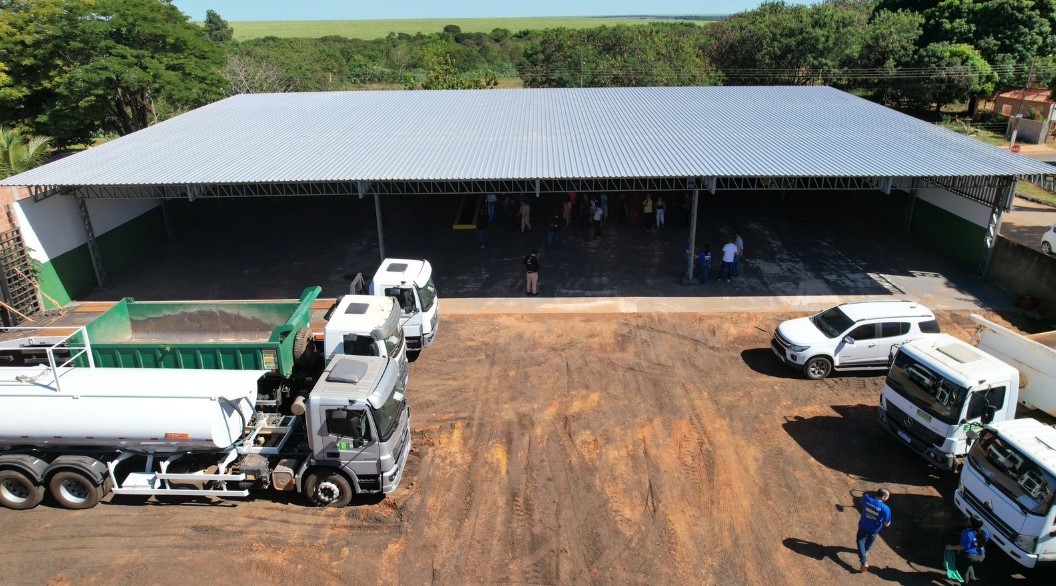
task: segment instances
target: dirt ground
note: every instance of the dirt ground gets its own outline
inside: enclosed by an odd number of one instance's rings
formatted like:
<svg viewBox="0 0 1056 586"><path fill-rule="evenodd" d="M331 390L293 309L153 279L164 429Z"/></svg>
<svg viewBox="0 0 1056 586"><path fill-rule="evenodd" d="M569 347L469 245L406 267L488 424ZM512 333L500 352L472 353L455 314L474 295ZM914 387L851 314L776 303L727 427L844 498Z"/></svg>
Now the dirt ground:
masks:
<svg viewBox="0 0 1056 586"><path fill-rule="evenodd" d="M778 362L767 346L773 326L792 315L773 314L444 316L437 341L411 367L410 400L415 446L401 487L386 498L339 510L306 508L300 500L267 493L248 501L189 500L176 503L118 499L86 511L65 511L46 504L28 512L0 511L0 584L224 584L228 583L531 584L612 583L750 584L939 583L943 545L959 527L951 501L955 478L937 473L879 429L876 417L882 375L838 375L821 382L808 381ZM890 488L894 521L873 547L871 574L858 576L854 540L857 496L880 486ZM983 566L988 584L1024 579L1004 555L996 551ZM970 325L966 313L941 313L943 329L966 339Z"/></svg>

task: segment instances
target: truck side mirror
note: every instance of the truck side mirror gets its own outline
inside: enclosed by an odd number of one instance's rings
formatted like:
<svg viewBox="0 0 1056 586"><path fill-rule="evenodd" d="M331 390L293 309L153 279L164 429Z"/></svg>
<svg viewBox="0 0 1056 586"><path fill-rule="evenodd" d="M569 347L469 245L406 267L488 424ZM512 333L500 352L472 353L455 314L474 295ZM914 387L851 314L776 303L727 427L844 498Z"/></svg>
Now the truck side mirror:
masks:
<svg viewBox="0 0 1056 586"><path fill-rule="evenodd" d="M982 423L987 424L992 422L996 413L996 407L990 404L985 405L983 414L981 418Z"/></svg>

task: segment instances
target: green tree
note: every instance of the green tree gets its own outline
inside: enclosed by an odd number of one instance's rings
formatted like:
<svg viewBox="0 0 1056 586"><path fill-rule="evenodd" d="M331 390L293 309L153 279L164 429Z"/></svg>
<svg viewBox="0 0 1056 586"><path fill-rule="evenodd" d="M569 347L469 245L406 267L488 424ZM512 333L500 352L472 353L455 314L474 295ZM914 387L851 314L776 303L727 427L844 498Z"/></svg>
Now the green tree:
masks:
<svg viewBox="0 0 1056 586"><path fill-rule="evenodd" d="M229 25L218 13L213 10L207 10L204 26L209 40L218 43L225 43L230 42L233 38L233 30Z"/></svg>
<svg viewBox="0 0 1056 586"><path fill-rule="evenodd" d="M999 78L977 49L968 44L934 43L923 48L919 53L918 64L921 69L921 76L913 85L908 94L918 107L934 106L936 112L940 111L943 106L957 100L966 100L978 95L992 93Z"/></svg>
<svg viewBox="0 0 1056 586"><path fill-rule="evenodd" d="M17 99L0 104L0 120L20 121L36 133L54 136L58 145L83 143L99 132L126 134L145 127L160 113L196 107L220 97L224 82L217 72L223 64L223 52L207 38L204 28L194 25L168 0L0 0L0 20L15 33L0 39L0 61L7 64Z"/></svg>
<svg viewBox="0 0 1056 586"><path fill-rule="evenodd" d="M0 179L27 171L43 163L51 143L51 138L36 136L31 137L27 140L22 134L12 129L0 126Z"/></svg>

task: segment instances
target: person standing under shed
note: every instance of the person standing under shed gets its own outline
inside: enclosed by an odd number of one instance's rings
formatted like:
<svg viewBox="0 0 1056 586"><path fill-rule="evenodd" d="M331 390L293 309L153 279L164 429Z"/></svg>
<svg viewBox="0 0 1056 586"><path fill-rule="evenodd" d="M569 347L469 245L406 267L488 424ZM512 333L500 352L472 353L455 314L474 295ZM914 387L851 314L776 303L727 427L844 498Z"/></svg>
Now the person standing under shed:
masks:
<svg viewBox="0 0 1056 586"><path fill-rule="evenodd" d="M492 215L486 211L488 210L481 209L477 221L477 230L481 248L485 248L491 241L488 233L489 223L489 216Z"/></svg>
<svg viewBox="0 0 1056 586"><path fill-rule="evenodd" d="M865 493L861 498L862 512L857 531L856 539L860 562L860 571L865 573L869 568L867 557L880 531L891 524L892 516L890 508L885 504L891 495L887 489L881 488L874 494Z"/></svg>
<svg viewBox="0 0 1056 586"><path fill-rule="evenodd" d="M707 282L712 260L712 255L709 244L705 243L702 250L699 253L700 277L700 282L703 283Z"/></svg>
<svg viewBox="0 0 1056 586"><path fill-rule="evenodd" d="M647 193L642 202L642 207L643 215L642 219L644 226L642 227L646 230L652 230L651 226L654 222L653 209L653 201L650 194Z"/></svg>
<svg viewBox="0 0 1056 586"><path fill-rule="evenodd" d="M654 209L655 207L655 219L657 230L664 228L666 217L666 206L662 196L658 196L655 202Z"/></svg>
<svg viewBox="0 0 1056 586"><path fill-rule="evenodd" d="M489 222L494 222L496 215L496 209L498 201L497 195L494 193L490 193L486 196L487 214Z"/></svg>
<svg viewBox="0 0 1056 586"><path fill-rule="evenodd" d="M522 234L526 229L530 232L532 228L530 220L531 209L526 197L521 202L518 213L520 220L520 226Z"/></svg>
<svg viewBox="0 0 1056 586"><path fill-rule="evenodd" d="M722 246L722 261L718 278L721 282L722 277L725 272L727 282L731 281L734 275L737 251L737 247L735 243L735 239L731 237L726 245Z"/></svg>
<svg viewBox="0 0 1056 586"><path fill-rule="evenodd" d="M594 239L598 239L602 237L602 231L604 218L603 215L603 209L599 203L594 209L593 213L594 215L594 226L595 230Z"/></svg>
<svg viewBox="0 0 1056 586"><path fill-rule="evenodd" d="M540 265L538 258L538 250L532 249L529 255L524 258L522 262L526 267L526 294L536 296L538 295L538 276Z"/></svg>
<svg viewBox="0 0 1056 586"><path fill-rule="evenodd" d="M734 242L737 248L737 252L733 262L733 276L737 277L739 273L738 269L738 265L743 256L744 248L744 242L739 231L735 231L735 237Z"/></svg>

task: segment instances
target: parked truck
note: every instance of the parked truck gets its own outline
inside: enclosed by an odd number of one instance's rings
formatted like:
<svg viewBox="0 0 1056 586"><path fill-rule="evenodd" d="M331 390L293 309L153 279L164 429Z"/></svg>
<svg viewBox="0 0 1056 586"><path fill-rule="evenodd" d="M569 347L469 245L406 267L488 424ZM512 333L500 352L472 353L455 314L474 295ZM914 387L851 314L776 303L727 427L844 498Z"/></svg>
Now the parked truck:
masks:
<svg viewBox="0 0 1056 586"><path fill-rule="evenodd" d="M320 286L305 289L296 301L137 301L131 298L122 299L85 326L83 335L74 335L64 342L69 350L88 349L95 364L102 367L243 370L265 370L268 374L260 386L259 407L277 407L283 400L292 400L309 389L334 354L389 356L397 362L404 385L408 382L407 349L402 326L403 311L394 298L385 296L347 295L339 299L328 314L322 340L315 340L311 326L311 308L321 292ZM33 347L53 343L54 337L35 336L0 343L0 356L12 364L30 365L44 363L44 352ZM82 355L74 365L85 366L86 355Z"/></svg>
<svg viewBox="0 0 1056 586"><path fill-rule="evenodd" d="M972 319L979 327L974 339L978 346L972 346L948 335L909 342L900 347L890 369L881 394L879 414L881 425L901 442L941 469L954 471L960 468L969 449L971 432L986 424L1014 419L1018 410L1034 410L1056 416L1056 332L1025 336L973 314Z"/></svg>
<svg viewBox="0 0 1056 586"><path fill-rule="evenodd" d="M423 349L427 347L433 342L438 328L439 298L433 281L431 264L426 260L395 259L391 258L382 261L368 287L364 285L364 278L360 275L352 281L350 293L395 297L404 314L403 325L412 359Z"/></svg>
<svg viewBox="0 0 1056 586"><path fill-rule="evenodd" d="M301 402L288 410L267 413L258 408L257 387L268 370L180 370L108 368L95 366L88 348L77 349L63 361L61 355L69 346L58 343L47 346L48 365L0 368L0 505L13 509L32 509L49 493L57 504L68 509L89 509L110 492L119 495L181 495L244 497L252 490L298 491L315 506L345 506L356 494L389 493L399 485L411 447L410 416L397 363L390 357L336 355ZM87 366L72 366L76 360L84 360Z"/></svg>
<svg viewBox="0 0 1056 586"><path fill-rule="evenodd" d="M1056 566L1056 436L1056 428L1031 418L1025 418L992 423L983 428L972 445L962 470L959 485L954 495L955 506L966 516L980 519L991 534L991 541L1023 567Z"/></svg>

